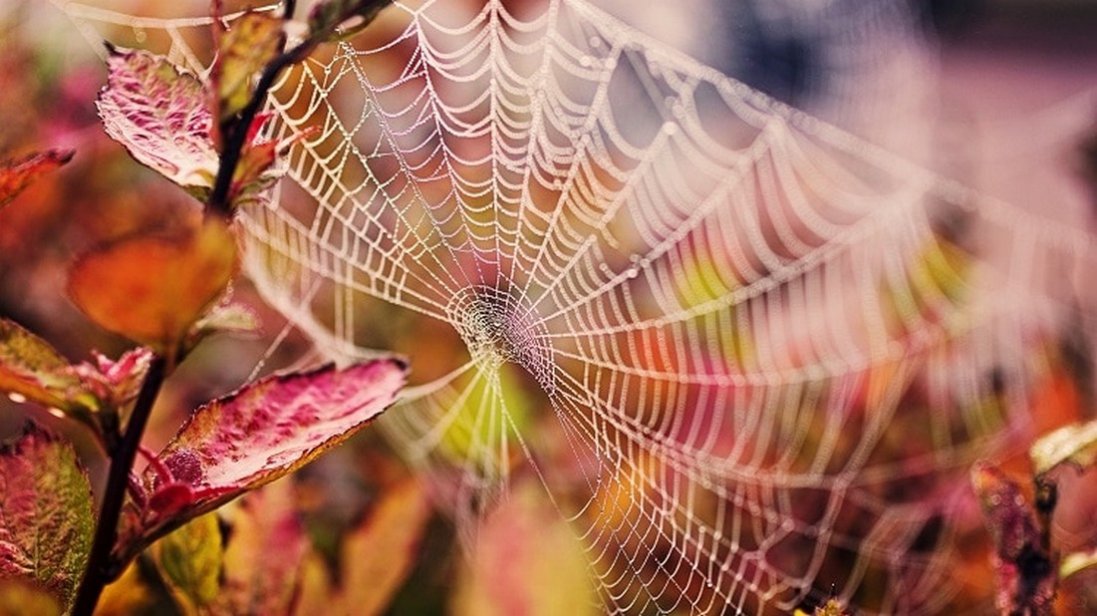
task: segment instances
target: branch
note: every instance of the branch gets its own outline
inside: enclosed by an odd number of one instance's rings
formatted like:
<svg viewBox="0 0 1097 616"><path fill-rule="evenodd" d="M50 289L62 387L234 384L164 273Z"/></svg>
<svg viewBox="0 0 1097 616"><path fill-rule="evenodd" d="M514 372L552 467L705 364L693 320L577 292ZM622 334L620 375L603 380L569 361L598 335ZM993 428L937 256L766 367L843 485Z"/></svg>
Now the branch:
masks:
<svg viewBox="0 0 1097 616"><path fill-rule="evenodd" d="M238 117L232 121L225 131L226 137L220 165L213 189L208 200L208 205L211 211L228 219L232 213L230 194L233 178L247 140L249 129L266 101L267 96L275 81L284 69L305 59L319 43L311 37L295 47L279 55L264 68L251 98Z"/></svg>
<svg viewBox="0 0 1097 616"><path fill-rule="evenodd" d="M111 555L117 536L118 524L128 487L130 475L143 433L166 374L167 360L158 354L153 359L143 382L121 442L111 455L108 479L86 572L78 591L72 611L73 616L91 616L106 584L116 575L116 563L111 562Z"/></svg>

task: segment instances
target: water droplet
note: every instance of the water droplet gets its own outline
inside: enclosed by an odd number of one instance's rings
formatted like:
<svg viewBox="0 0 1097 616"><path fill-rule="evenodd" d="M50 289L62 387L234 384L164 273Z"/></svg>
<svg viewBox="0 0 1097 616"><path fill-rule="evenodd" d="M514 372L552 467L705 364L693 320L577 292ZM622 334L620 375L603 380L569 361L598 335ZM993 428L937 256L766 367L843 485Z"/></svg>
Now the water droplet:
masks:
<svg viewBox="0 0 1097 616"><path fill-rule="evenodd" d="M8 398L13 402L17 404L22 404L27 402L27 398L23 395L15 392L8 393Z"/></svg>

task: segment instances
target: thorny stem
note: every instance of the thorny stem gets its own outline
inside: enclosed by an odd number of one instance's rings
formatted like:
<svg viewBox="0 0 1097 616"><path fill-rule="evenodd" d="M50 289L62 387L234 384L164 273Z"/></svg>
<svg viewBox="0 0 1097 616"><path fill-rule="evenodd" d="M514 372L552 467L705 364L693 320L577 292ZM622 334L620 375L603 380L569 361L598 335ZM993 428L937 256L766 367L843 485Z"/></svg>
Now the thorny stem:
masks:
<svg viewBox="0 0 1097 616"><path fill-rule="evenodd" d="M111 452L108 478L86 571L77 593L72 612L73 616L91 616L106 584L113 580L117 573L117 563L111 562L111 556L117 536L118 525L129 483L131 470L150 414L166 374L167 359L160 355L156 355L149 366L121 441L116 449Z"/></svg>

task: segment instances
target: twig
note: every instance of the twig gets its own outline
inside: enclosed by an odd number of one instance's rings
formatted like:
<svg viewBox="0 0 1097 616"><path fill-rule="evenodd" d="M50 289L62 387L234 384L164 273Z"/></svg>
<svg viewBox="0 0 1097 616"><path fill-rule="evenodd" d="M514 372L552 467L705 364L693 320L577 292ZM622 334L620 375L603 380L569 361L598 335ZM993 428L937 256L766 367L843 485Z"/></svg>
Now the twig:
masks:
<svg viewBox="0 0 1097 616"><path fill-rule="evenodd" d="M156 355L150 364L120 444L110 456L110 465L107 483L85 575L80 585L73 607L73 616L91 616L106 584L116 575L115 564L111 562L111 555L117 535L118 525L129 483L130 474L148 419L165 377L167 362L163 356Z"/></svg>
<svg viewBox="0 0 1097 616"><path fill-rule="evenodd" d="M209 210L227 219L232 213L230 194L233 178L241 157L250 129L259 111L265 103L270 90L283 70L293 64L303 61L318 44L316 37L310 37L298 45L274 58L263 70L250 100L237 117L221 128L226 138L220 165L208 203Z"/></svg>

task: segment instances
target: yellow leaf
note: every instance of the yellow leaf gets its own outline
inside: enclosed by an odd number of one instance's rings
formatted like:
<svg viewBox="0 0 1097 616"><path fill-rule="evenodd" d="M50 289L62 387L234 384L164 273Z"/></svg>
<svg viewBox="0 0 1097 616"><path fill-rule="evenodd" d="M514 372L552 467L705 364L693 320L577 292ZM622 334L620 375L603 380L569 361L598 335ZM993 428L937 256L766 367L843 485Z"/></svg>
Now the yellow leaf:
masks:
<svg viewBox="0 0 1097 616"><path fill-rule="evenodd" d="M68 288L70 297L87 316L104 328L162 351L174 351L191 327L223 292L236 269L236 246L232 233L224 222L214 219L206 222L198 229L181 238L141 237L129 238L93 251L80 258L71 270Z"/></svg>
<svg viewBox="0 0 1097 616"><path fill-rule="evenodd" d="M210 513L194 519L154 544L152 554L165 582L184 614L200 614L205 606L212 604L218 595L223 556L221 533L216 514Z"/></svg>
<svg viewBox="0 0 1097 616"><path fill-rule="evenodd" d="M97 408L97 400L89 393L79 377L70 366L67 360L45 341L14 322L6 319L0 319L0 393L7 393L46 406L75 412Z"/></svg>
<svg viewBox="0 0 1097 616"><path fill-rule="evenodd" d="M471 563L464 565L452 605L455 616L484 616L518 614L536 616L601 614L586 554L580 541L537 485L526 483L514 486L508 501L502 505L483 522L477 541L477 550Z"/></svg>
<svg viewBox="0 0 1097 616"><path fill-rule="evenodd" d="M28 580L17 578L0 579L0 616L24 616L28 614L34 614L42 616L60 616L62 611L57 599L47 591L33 584Z"/></svg>
<svg viewBox="0 0 1097 616"><path fill-rule="evenodd" d="M249 12L234 22L231 28L219 38L219 56L213 67L212 78L218 95L218 114L221 122L234 116L246 107L253 94L253 84L258 75L281 51L284 41L281 20L269 12L259 13Z"/></svg>
<svg viewBox="0 0 1097 616"><path fill-rule="evenodd" d="M120 578L106 587L102 596L95 610L95 616L129 616L142 613L153 603L154 598L147 585L142 579L139 567L136 563L131 563Z"/></svg>
<svg viewBox="0 0 1097 616"><path fill-rule="evenodd" d="M1073 465L1081 469L1085 469L1097 463L1097 420L1082 424L1074 424L1062 427L1039 438L1030 449L1030 456L1032 460L1035 474L1039 476L1047 473L1063 464Z"/></svg>

